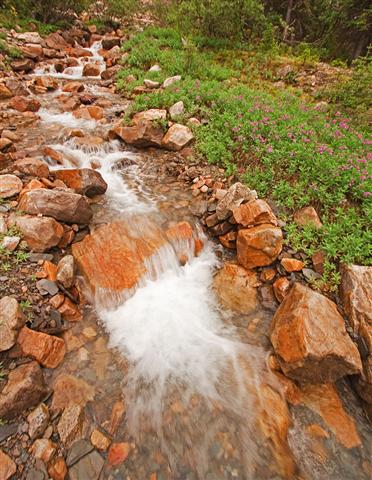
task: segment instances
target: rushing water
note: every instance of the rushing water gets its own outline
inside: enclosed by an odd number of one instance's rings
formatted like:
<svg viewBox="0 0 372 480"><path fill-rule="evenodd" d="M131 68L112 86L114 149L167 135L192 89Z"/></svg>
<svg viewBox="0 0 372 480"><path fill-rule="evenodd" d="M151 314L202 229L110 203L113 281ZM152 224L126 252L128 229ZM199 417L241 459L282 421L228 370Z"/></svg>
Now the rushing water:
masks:
<svg viewBox="0 0 372 480"><path fill-rule="evenodd" d="M196 234L203 237L204 247L200 255L195 258L193 241L181 246L188 251L189 261L182 267L173 244L167 243L145 262L147 272L134 290L123 295L121 303L110 302L110 292L102 299L102 291L95 301L96 312L109 338L109 347L127 361L123 370L115 373L118 384L105 377L100 388L109 392L120 387L126 406L125 433L145 450L131 471L134 480L145 478L141 464L146 465L146 454L160 449L167 459L167 477L172 479L193 478L216 480L228 478L260 480L295 476L295 463L285 439L280 437L281 423L286 414L286 407L277 381L266 365L268 350L263 342L245 343L231 313L221 311L211 287L215 270L219 263L214 246L200 231ZM82 146L73 138L49 145L63 155L64 165L56 165L50 159L50 168L98 168L109 187L97 217L122 221L139 237L155 222L160 228L177 213L171 202L170 215L158 206L164 198L158 185L163 179L148 180L142 168L143 154L123 150L119 141L109 141L97 146ZM298 433L303 422L296 419L291 437L295 459L300 465L305 479L367 478L362 476L339 477L350 459L348 455L330 471L316 465L306 455L305 442ZM109 125L100 125L94 120L77 119L70 113L61 113L53 102L54 94L39 112L44 128L80 129L92 135L97 128L106 131ZM67 73L58 74L49 66L38 69L36 75L49 75L64 79L82 80L83 65L86 60L82 59L79 66L70 68ZM89 58L104 68L104 62L99 54L100 44L96 43L91 48L94 57ZM102 95L99 86L93 83L89 87L92 93ZM267 319L267 315L259 311L255 320Z"/></svg>

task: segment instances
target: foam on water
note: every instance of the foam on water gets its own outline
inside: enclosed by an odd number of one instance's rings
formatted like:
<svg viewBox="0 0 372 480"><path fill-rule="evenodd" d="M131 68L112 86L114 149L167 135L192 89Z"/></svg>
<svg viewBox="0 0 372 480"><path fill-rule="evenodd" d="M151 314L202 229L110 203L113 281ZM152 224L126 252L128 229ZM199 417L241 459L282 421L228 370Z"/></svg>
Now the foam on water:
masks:
<svg viewBox="0 0 372 480"><path fill-rule="evenodd" d="M72 80L78 80L84 78L88 78L95 79L100 78L100 74L96 77L83 77L83 68L86 63L94 63L98 65L100 69L100 73L106 68L104 60L102 56L98 52L102 47L102 43L99 41L94 43L91 47L85 49L92 53L92 57L82 57L78 58L79 65L74 67L68 67L62 72L56 72L54 64L48 64L42 67L37 68L34 72L33 76L48 76L61 79Z"/></svg>
<svg viewBox="0 0 372 480"><path fill-rule="evenodd" d="M138 174L138 168L136 161L138 158L138 154L120 149L120 143L117 141L112 141L100 146L79 146L74 143L74 139L71 139L63 144L52 145L52 148L63 154L64 162L63 167L59 165L52 165L51 169L56 168L92 168L92 165L100 165L97 169L101 174L108 186L105 198L109 201L111 208L118 212L135 213L143 213L153 211L155 207L155 203L150 194L146 191ZM136 182L137 193L131 188L127 184L124 179L121 166L122 162L130 164L125 169L125 174Z"/></svg>

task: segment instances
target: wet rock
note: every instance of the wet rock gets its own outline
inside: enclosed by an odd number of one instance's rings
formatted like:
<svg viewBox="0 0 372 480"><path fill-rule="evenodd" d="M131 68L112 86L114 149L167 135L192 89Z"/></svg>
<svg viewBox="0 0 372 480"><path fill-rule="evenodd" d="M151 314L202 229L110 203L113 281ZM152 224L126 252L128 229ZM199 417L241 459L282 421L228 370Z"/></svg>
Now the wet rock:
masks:
<svg viewBox="0 0 372 480"><path fill-rule="evenodd" d="M58 292L58 288L55 282L50 280L44 279L42 279L35 283L38 290L41 295L48 295L48 294L52 296L56 295Z"/></svg>
<svg viewBox="0 0 372 480"><path fill-rule="evenodd" d="M103 468L104 462L103 458L101 456L97 451L94 451L89 454L77 462L69 471L69 476L71 480L79 480L84 479L95 480L99 480L101 472Z"/></svg>
<svg viewBox="0 0 372 480"><path fill-rule="evenodd" d="M38 407L31 412L27 417L27 420L29 425L28 429L28 433L31 439L35 439L39 437L43 434L47 427L49 423L50 417L48 407L42 402Z"/></svg>
<svg viewBox="0 0 372 480"><path fill-rule="evenodd" d="M104 194L107 189L107 184L104 180L99 172L95 170L87 168L83 168L81 169L65 169L52 171L55 177L63 181L66 185L77 193L91 197Z"/></svg>
<svg viewBox="0 0 372 480"><path fill-rule="evenodd" d="M96 77L100 75L100 67L97 65L88 63L84 65L83 72L83 76L87 76Z"/></svg>
<svg viewBox="0 0 372 480"><path fill-rule="evenodd" d="M186 146L192 141L194 137L192 132L189 127L179 124L173 124L169 129L162 140L162 147L172 151L176 151L180 150Z"/></svg>
<svg viewBox="0 0 372 480"><path fill-rule="evenodd" d="M31 451L34 457L41 460L46 464L50 461L56 452L57 446L49 439L41 438L43 439L37 439L31 447Z"/></svg>
<svg viewBox="0 0 372 480"><path fill-rule="evenodd" d="M94 450L94 449L90 442L85 439L81 439L74 442L68 451L66 461L67 466L70 467L76 463L82 458L87 455Z"/></svg>
<svg viewBox="0 0 372 480"><path fill-rule="evenodd" d="M261 266L267 266L274 262L282 250L283 238L281 229L270 224L263 224L253 228L240 230L237 236L237 261L246 268L249 269Z"/></svg>
<svg viewBox="0 0 372 480"><path fill-rule="evenodd" d="M57 267L57 281L59 282L67 289L71 288L75 282L75 264L74 259L72 255L67 255L60 260Z"/></svg>
<svg viewBox="0 0 372 480"><path fill-rule="evenodd" d="M8 350L16 344L19 330L22 328L25 322L25 318L18 304L17 300L8 296L6 296L0 299L0 352Z"/></svg>
<svg viewBox="0 0 372 480"><path fill-rule="evenodd" d="M110 67L105 70L102 73L101 71L101 76L102 80L110 80L115 78L117 74L121 69L122 68L120 65L116 65L111 67Z"/></svg>
<svg viewBox="0 0 372 480"><path fill-rule="evenodd" d="M7 383L0 394L0 418L11 419L24 412L24 411L37 405L47 393L47 389L44 380L42 372L37 362L34 361L20 366L10 372Z"/></svg>
<svg viewBox="0 0 372 480"><path fill-rule="evenodd" d="M108 454L108 460L111 465L114 466L118 465L122 463L126 460L128 456L130 451L130 447L129 443L123 443L125 442L121 443L113 443L110 448Z"/></svg>
<svg viewBox="0 0 372 480"><path fill-rule="evenodd" d="M184 105L183 101L180 101L176 103L169 108L169 114L171 119L174 120L175 120L184 113Z"/></svg>
<svg viewBox="0 0 372 480"><path fill-rule="evenodd" d="M57 221L50 217L43 217L21 216L14 219L14 223L19 229L22 235L22 237L27 243L31 251L43 253L53 247L57 246L61 240L64 234L64 229Z"/></svg>
<svg viewBox="0 0 372 480"><path fill-rule="evenodd" d="M60 307L58 307L58 310L64 320L71 322L74 322L79 321L82 319L82 315L80 310L78 306L72 302L69 298L66 297L64 301Z"/></svg>
<svg viewBox="0 0 372 480"><path fill-rule="evenodd" d="M68 93L78 93L84 91L85 88L83 83L78 81L70 81L72 82L68 82L63 86L62 91Z"/></svg>
<svg viewBox="0 0 372 480"><path fill-rule="evenodd" d="M102 48L105 50L110 50L114 47L117 46L121 47L120 46L121 41L119 37L111 36L106 36L102 38Z"/></svg>
<svg viewBox="0 0 372 480"><path fill-rule="evenodd" d="M49 175L49 168L47 164L43 161L35 158L23 158L25 159L17 160L13 165L15 170L27 175L43 178L43 177L47 178Z"/></svg>
<svg viewBox="0 0 372 480"><path fill-rule="evenodd" d="M344 320L338 312L336 305L324 296L296 282L284 299L277 311L272 321L270 338L284 374L294 379L312 383L322 383L330 381L335 381L343 376L361 373L361 360L357 349L345 330Z"/></svg>
<svg viewBox="0 0 372 480"><path fill-rule="evenodd" d="M10 98L14 95L13 94L4 84L0 83L0 98L1 100Z"/></svg>
<svg viewBox="0 0 372 480"><path fill-rule="evenodd" d="M56 189L52 190L42 189L37 189L26 193L22 197L19 206L19 208L27 213L36 215L40 214L53 217L57 220L69 223L87 224L92 217L92 211L90 205L84 197L78 194L69 191Z"/></svg>
<svg viewBox="0 0 372 480"><path fill-rule="evenodd" d="M9 103L9 107L18 111L23 112L36 112L40 109L41 105L39 101L35 99L32 99L28 97L20 96L16 96L11 99Z"/></svg>
<svg viewBox="0 0 372 480"><path fill-rule="evenodd" d="M301 271L304 267L304 262L293 258L284 258L281 260L281 264L283 267L288 273Z"/></svg>
<svg viewBox="0 0 372 480"><path fill-rule="evenodd" d="M121 138L125 143L139 147L160 146L163 138L163 130L161 127L153 125L152 122L146 121L139 121L133 126L125 126L123 127L119 125L115 127L110 131L110 135L116 137L114 136Z"/></svg>
<svg viewBox="0 0 372 480"><path fill-rule="evenodd" d="M35 64L33 60L29 58L24 58L20 59L17 59L12 61L10 65L13 71L18 72L25 72L25 73L29 72L33 70L35 66Z"/></svg>
<svg viewBox="0 0 372 480"><path fill-rule="evenodd" d="M313 207L305 207L297 211L294 215L294 219L296 223L300 226L303 226L310 225L318 229L322 227L322 224L316 211Z"/></svg>
<svg viewBox="0 0 372 480"><path fill-rule="evenodd" d="M246 227L259 225L262 224L271 224L277 227L277 220L269 205L263 200L258 199L241 205L233 210L233 215L235 220L238 224Z"/></svg>
<svg viewBox="0 0 372 480"><path fill-rule="evenodd" d="M285 277L280 277L274 282L273 287L275 296L279 302L282 302L285 297L288 293L291 285L289 280Z"/></svg>
<svg viewBox="0 0 372 480"><path fill-rule="evenodd" d="M98 429L94 429L91 435L90 439L93 446L99 450L106 451L109 447L111 442L110 439L99 430Z"/></svg>
<svg viewBox="0 0 372 480"><path fill-rule="evenodd" d="M257 275L254 271L247 270L239 265L231 263L226 263L221 270L218 271L214 278L213 287L216 292L220 302L223 307L242 314L250 314L257 308L258 304L257 286L260 284L257 279Z"/></svg>
<svg viewBox="0 0 372 480"><path fill-rule="evenodd" d="M0 175L0 198L9 198L14 196L21 192L23 185L22 181L15 175L6 174L4 175Z"/></svg>
<svg viewBox="0 0 372 480"><path fill-rule="evenodd" d="M16 465L11 458L0 449L0 479L3 480L7 480L11 477L16 473L17 469Z"/></svg>
<svg viewBox="0 0 372 480"><path fill-rule="evenodd" d="M74 441L82 436L83 426L85 416L83 407L79 405L75 404L71 404L65 408L58 423L57 428L58 433L62 443L67 447Z"/></svg>
<svg viewBox="0 0 372 480"><path fill-rule="evenodd" d="M251 190L242 184L238 182L231 186L227 192L219 202L217 206L216 213L218 220L224 220L228 218L237 207L238 207L245 201L249 202L255 200L257 197L257 193L253 190Z"/></svg>
<svg viewBox="0 0 372 480"><path fill-rule="evenodd" d="M53 386L54 392L51 408L53 411L63 409L68 406L74 404L85 406L88 402L93 400L94 396L94 388L88 384L83 380L67 374L60 374L56 379Z"/></svg>
<svg viewBox="0 0 372 480"><path fill-rule="evenodd" d="M219 240L222 245L226 248L228 249L235 250L236 248L237 231L231 231L227 233L219 236Z"/></svg>
<svg viewBox="0 0 372 480"><path fill-rule="evenodd" d="M117 292L134 287L145 271L144 260L153 253L165 243L165 238L157 225L149 223L146 227L146 235L143 239L134 238L123 222L116 222L96 229L82 241L72 245L72 253L81 271L88 281L93 291L101 288Z"/></svg>
<svg viewBox="0 0 372 480"><path fill-rule="evenodd" d="M65 461L62 456L52 461L48 468L48 473L51 479L54 480L65 480L65 479L67 475L67 467Z"/></svg>
<svg viewBox="0 0 372 480"><path fill-rule="evenodd" d="M63 360L66 350L65 344L63 340L55 336L49 335L41 332L37 332L26 327L23 327L18 337L18 342L24 355L34 357L42 366L49 368L56 368Z"/></svg>
<svg viewBox="0 0 372 480"><path fill-rule="evenodd" d="M181 76L179 75L175 75L177 76L170 77L165 80L162 85L163 88L167 88L175 83L180 81L181 80Z"/></svg>

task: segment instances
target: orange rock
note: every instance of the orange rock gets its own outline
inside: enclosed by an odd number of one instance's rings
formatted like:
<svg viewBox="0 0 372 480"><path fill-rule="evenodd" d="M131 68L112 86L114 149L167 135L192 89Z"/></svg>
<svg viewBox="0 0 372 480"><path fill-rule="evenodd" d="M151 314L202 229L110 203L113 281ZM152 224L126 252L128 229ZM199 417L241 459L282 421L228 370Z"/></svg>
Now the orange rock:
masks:
<svg viewBox="0 0 372 480"><path fill-rule="evenodd" d="M357 348L346 332L344 320L339 313L335 304L326 297L298 283L295 283L274 315L271 326L271 341L284 373L293 379L315 383L335 381L345 375L361 373L361 360Z"/></svg>
<svg viewBox="0 0 372 480"><path fill-rule="evenodd" d="M61 314L63 319L71 322L80 321L82 318L82 314L78 306L71 301L68 297L66 297L63 303L59 308L58 306L58 310Z"/></svg>
<svg viewBox="0 0 372 480"><path fill-rule="evenodd" d="M26 327L23 327L18 336L18 342L24 355L33 357L42 365L48 368L56 368L63 360L66 350L64 341L57 337L40 332L34 331Z"/></svg>
<svg viewBox="0 0 372 480"><path fill-rule="evenodd" d="M274 282L273 287L275 296L279 302L282 302L285 297L289 291L290 287L290 281L286 278L288 277L280 277Z"/></svg>
<svg viewBox="0 0 372 480"><path fill-rule="evenodd" d="M301 209L294 214L294 219L297 224L301 226L311 225L312 226L318 229L322 227L322 224L316 211L313 207L309 206L310 207L305 207Z"/></svg>
<svg viewBox="0 0 372 480"><path fill-rule="evenodd" d="M290 273L291 272L295 272L300 271L304 268L305 264L301 261L293 258L284 258L281 260L281 264L286 271Z"/></svg>
<svg viewBox="0 0 372 480"><path fill-rule="evenodd" d="M16 465L13 460L0 449L0 479L3 480L7 480L11 477L16 473L17 469Z"/></svg>
<svg viewBox="0 0 372 480"><path fill-rule="evenodd" d="M156 225L151 223L144 225L144 238L136 238L129 230L123 222L116 222L96 229L82 241L72 245L72 253L82 272L88 281L93 291L100 289L106 289L117 292L133 288L137 283L146 270L144 260L153 254L158 249L166 243L165 237Z"/></svg>
<svg viewBox="0 0 372 480"><path fill-rule="evenodd" d="M67 475L67 467L65 461L63 457L59 457L52 462L48 468L48 473L50 477L54 480L65 480L65 479Z"/></svg>
<svg viewBox="0 0 372 480"><path fill-rule="evenodd" d="M270 224L265 224L248 229L243 229L238 232L237 241L237 261L243 266L248 269L254 268L260 266L266 266L273 263L282 250L283 238L281 229Z"/></svg>
<svg viewBox="0 0 372 480"><path fill-rule="evenodd" d="M268 385L262 385L260 389L260 399L261 407L257 419L258 425L261 431L269 441L268 445L276 462L275 471L279 470L280 475L286 478L293 478L295 471L295 463L287 441L287 437L290 424L290 416L287 404L280 394Z"/></svg>
<svg viewBox="0 0 372 480"><path fill-rule="evenodd" d="M115 433L122 419L125 412L125 406L123 402L121 401L116 401L113 406L111 414L111 416L108 428L109 433L112 435Z"/></svg>
<svg viewBox="0 0 372 480"><path fill-rule="evenodd" d="M234 250L236 247L237 232L235 231L231 231L223 235L219 236L219 240L222 245L226 248Z"/></svg>
<svg viewBox="0 0 372 480"><path fill-rule="evenodd" d="M337 438L339 442L347 448L353 448L361 445L361 441L355 425L354 421L350 415L346 413L336 388L333 384L320 384L318 385L305 385L301 387L301 402L306 406L321 416L326 424Z"/></svg>
<svg viewBox="0 0 372 480"><path fill-rule="evenodd" d="M258 199L241 205L233 210L233 215L236 222L241 225L246 227L250 226L254 226L262 224L272 224L277 227L278 223L277 220L268 203L260 199Z"/></svg>
<svg viewBox="0 0 372 480"><path fill-rule="evenodd" d="M257 287L259 284L256 273L250 270L247 270L239 265L231 263L225 263L222 269L218 271L214 278L213 287L221 303L224 307L243 314L248 314L254 311L258 305Z"/></svg>
<svg viewBox="0 0 372 480"><path fill-rule="evenodd" d="M57 266L51 262L49 261L44 261L43 265L43 269L45 272L47 276L46 278L49 280L54 281L56 281L57 275Z"/></svg>
<svg viewBox="0 0 372 480"><path fill-rule="evenodd" d="M108 453L108 460L111 465L115 466L120 464L125 461L128 456L130 451L130 447L129 443L115 443L111 445L111 446Z"/></svg>
<svg viewBox="0 0 372 480"><path fill-rule="evenodd" d="M111 442L109 438L97 429L94 429L91 435L90 439L93 446L100 450L105 451L109 448Z"/></svg>

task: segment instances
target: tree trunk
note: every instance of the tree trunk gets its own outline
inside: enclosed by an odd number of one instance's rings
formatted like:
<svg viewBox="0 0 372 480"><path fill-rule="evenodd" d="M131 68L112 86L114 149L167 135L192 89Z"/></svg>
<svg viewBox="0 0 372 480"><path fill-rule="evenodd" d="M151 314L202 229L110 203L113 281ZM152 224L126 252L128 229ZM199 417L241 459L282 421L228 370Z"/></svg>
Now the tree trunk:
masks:
<svg viewBox="0 0 372 480"><path fill-rule="evenodd" d="M283 33L283 41L284 43L287 39L289 27L291 19L291 15L293 6L294 0L288 0L288 5L286 14L285 25Z"/></svg>

